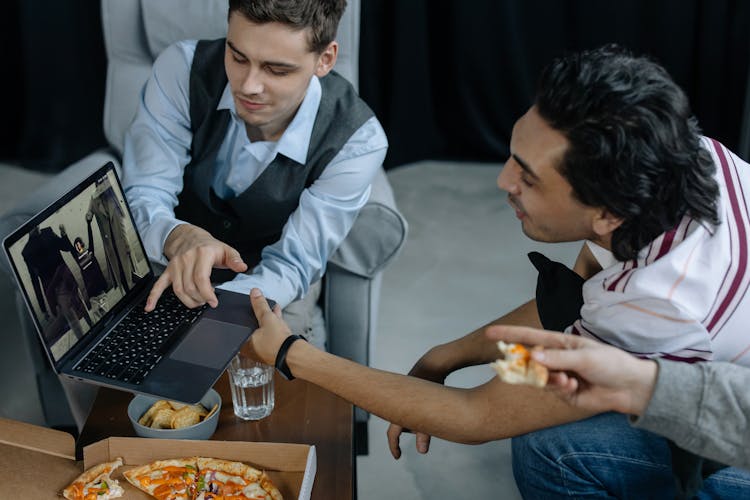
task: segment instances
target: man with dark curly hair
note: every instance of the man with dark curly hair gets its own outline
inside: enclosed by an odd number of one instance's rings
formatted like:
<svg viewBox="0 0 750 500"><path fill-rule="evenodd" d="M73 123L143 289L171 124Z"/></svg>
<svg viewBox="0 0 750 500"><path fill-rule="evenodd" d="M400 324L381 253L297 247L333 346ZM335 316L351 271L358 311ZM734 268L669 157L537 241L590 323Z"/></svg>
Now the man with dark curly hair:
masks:
<svg viewBox="0 0 750 500"><path fill-rule="evenodd" d="M556 59L543 71L534 104L515 124L510 145L511 154L498 179L527 236L545 242L585 241L572 271L537 254L531 258L540 271L536 298L492 323L563 329L571 334L595 338L642 357L694 362L721 360L750 366L750 306L748 257L750 212L745 194L750 188L750 166L717 142L701 136L685 95L660 65L612 45ZM653 433L632 427L626 415L594 412L577 408L535 388L506 384L495 378L472 390L444 387L446 376L461 368L490 362L501 356L486 326L459 339L433 348L420 358L407 376L373 370L321 352L306 343L294 341L284 323L271 313L257 289L250 294L262 326L249 340L259 357L291 375L309 380L392 422L387 434L393 456L400 457L399 436L405 427L417 432L417 451L428 452L430 435L469 444L513 436L514 475L524 497L670 498L699 492L729 498L748 497L750 473L688 455Z"/></svg>

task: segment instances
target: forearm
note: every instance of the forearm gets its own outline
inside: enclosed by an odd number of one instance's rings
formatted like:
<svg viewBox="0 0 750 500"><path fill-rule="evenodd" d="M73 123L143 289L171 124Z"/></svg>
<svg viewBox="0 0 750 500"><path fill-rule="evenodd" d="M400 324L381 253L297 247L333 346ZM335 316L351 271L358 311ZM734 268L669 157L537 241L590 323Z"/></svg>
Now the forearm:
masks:
<svg viewBox="0 0 750 500"><path fill-rule="evenodd" d="M438 373L450 373L462 368L491 362L498 358L499 354L495 342L488 340L485 334L485 330L488 326L498 324L527 326L541 328L541 323L537 312L535 300L530 300L507 314L454 341L434 347L419 361L430 365L423 367Z"/></svg>
<svg viewBox="0 0 750 500"><path fill-rule="evenodd" d="M712 362L688 365L688 364L659 360L659 373L653 395L643 415L634 421L634 425L663 435L689 451L727 464L750 469L750 425L747 418L750 413L750 394L747 390L747 385L750 380L750 369L729 363Z"/></svg>
<svg viewBox="0 0 750 500"><path fill-rule="evenodd" d="M415 431L423 432L451 441L472 444L515 436L541 428L574 420L587 415L566 405L550 394L528 387L507 385L493 379L485 385L472 389L450 388L418 378L396 374L366 367L321 351L304 342L295 342L288 351L287 362L295 376L313 383L384 419Z"/></svg>

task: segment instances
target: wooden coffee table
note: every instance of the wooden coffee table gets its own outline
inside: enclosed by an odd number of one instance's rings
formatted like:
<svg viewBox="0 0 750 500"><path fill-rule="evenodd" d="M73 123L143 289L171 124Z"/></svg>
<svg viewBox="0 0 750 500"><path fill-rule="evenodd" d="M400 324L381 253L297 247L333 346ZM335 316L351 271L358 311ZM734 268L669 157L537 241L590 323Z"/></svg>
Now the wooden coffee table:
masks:
<svg viewBox="0 0 750 500"><path fill-rule="evenodd" d="M222 407L217 430L211 439L220 440L230 440L297 443L315 445L317 453L317 470L311 498L320 500L341 499L356 498L355 461L353 450L353 407L343 399L314 385L301 380L287 381L277 374L275 378L275 408L271 415L259 421L245 421L236 417L233 412L228 380L225 373L214 387L222 396ZM127 415L127 406L132 397L129 393L105 388L101 388L77 444L77 455L81 458L83 447L99 440L114 436L136 436Z"/></svg>

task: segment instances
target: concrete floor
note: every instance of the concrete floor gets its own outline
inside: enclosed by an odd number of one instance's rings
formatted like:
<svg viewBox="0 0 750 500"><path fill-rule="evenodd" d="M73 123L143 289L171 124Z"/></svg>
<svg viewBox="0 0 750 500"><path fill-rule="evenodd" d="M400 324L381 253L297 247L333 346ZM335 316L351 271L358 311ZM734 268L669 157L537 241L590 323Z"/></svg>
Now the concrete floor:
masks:
<svg viewBox="0 0 750 500"><path fill-rule="evenodd" d="M532 250L541 251L551 258L572 265L579 244L548 245L532 242L521 233L518 222L495 184L501 165L433 162L421 162L388 171L397 202L410 224L409 238L401 254L384 273L378 336L372 366L405 374L429 347L457 338L496 318L530 298L535 288L535 274L525 255ZM434 439L428 455L420 455L415 451L413 435L402 439L402 459L394 461L387 448L385 433L388 423L372 416L369 427L370 454L357 459L359 499L497 498L506 499L520 498L512 476L509 441L503 441L474 446L461 445ZM18 202L46 176L0 164L0 215ZM38 423L41 409L33 391L27 391L11 401L4 400L0 415ZM446 384L462 387L477 386L493 376L488 366L480 366L463 370L449 377ZM0 300L0 316L4 318L0 339L11 341L18 326L13 303ZM27 359L34 346L4 341L4 359ZM33 384L32 380L18 380L12 365L1 364L0 371L1 384ZM11 290L0 290L3 296L9 297Z"/></svg>

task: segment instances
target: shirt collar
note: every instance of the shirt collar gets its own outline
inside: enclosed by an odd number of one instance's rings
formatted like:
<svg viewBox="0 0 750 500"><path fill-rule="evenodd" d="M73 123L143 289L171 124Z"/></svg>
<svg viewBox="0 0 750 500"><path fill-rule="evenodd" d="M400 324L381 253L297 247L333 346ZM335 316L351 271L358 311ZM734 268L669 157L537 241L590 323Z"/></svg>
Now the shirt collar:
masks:
<svg viewBox="0 0 750 500"><path fill-rule="evenodd" d="M321 99L321 86L318 78L313 76L309 84L304 98L296 114L278 141L275 146L276 152L281 154L301 164L306 162L313 127ZM235 105L229 84L227 83L216 110L228 109L235 120L242 121L236 113ZM245 133L243 134L245 141L249 141Z"/></svg>

